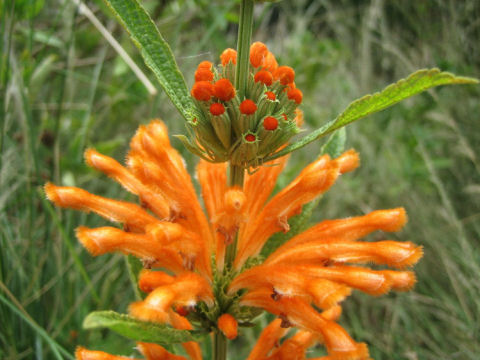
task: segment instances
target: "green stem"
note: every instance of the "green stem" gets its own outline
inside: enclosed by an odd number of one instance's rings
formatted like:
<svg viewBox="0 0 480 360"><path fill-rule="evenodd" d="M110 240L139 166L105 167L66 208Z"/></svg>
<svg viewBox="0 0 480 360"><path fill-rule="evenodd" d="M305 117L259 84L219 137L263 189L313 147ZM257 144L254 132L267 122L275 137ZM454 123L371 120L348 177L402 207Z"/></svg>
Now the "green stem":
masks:
<svg viewBox="0 0 480 360"><path fill-rule="evenodd" d="M244 98L248 82L249 68L249 62L250 44L252 35L254 0L242 0L241 5L238 34L237 51L237 62L235 78L235 85L240 99ZM213 350L213 360L227 360L227 339L219 329L214 333ZM229 163L228 184L229 187L236 186L243 189L245 170L243 167L237 166ZM236 234L233 243L229 244L226 249L225 260L226 269L231 269L236 255L237 241L238 234Z"/></svg>
<svg viewBox="0 0 480 360"><path fill-rule="evenodd" d="M247 86L249 71L249 55L253 24L253 18L254 0L242 0L241 5L239 24L237 47L237 60L235 84L240 100L243 100Z"/></svg>
<svg viewBox="0 0 480 360"><path fill-rule="evenodd" d="M243 189L244 178L245 170L243 167L234 165L231 162L229 165L228 186L230 187L235 186L239 187Z"/></svg>
<svg viewBox="0 0 480 360"><path fill-rule="evenodd" d="M226 360L227 358L227 341L225 336L220 331L216 331L214 335L214 354L213 360Z"/></svg>

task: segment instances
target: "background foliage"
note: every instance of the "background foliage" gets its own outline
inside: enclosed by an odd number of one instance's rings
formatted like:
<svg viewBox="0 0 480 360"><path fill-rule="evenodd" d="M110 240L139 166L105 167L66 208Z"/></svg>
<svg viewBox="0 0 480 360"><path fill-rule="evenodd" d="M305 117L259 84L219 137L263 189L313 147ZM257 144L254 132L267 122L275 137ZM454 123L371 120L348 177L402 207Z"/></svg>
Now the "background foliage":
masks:
<svg viewBox="0 0 480 360"><path fill-rule="evenodd" d="M134 295L122 255L92 258L75 242L73 229L80 224L91 226L105 223L95 216L54 209L44 198L41 186L47 181L84 187L95 193L121 199L127 195L118 186L83 165L84 147L91 147L122 160L135 127L154 117L163 117L173 133L184 133L183 121L164 93L152 96L72 0L9 0L0 2L0 151L0 359L34 359L67 358L62 348L71 353L77 344L128 355L133 354L132 344L110 332L80 330L84 316L92 310L112 309L123 313ZM341 322L358 341L368 341L374 359L476 359L480 351L480 228L479 91L478 85L433 90L349 127L347 145L361 152L362 166L355 173L344 176L322 200L314 214L315 220L358 215L379 208L406 207L410 217L407 228L393 237L424 245L426 255L417 267L418 283L414 292L373 298L357 294L347 302ZM293 66L297 74L297 86L303 90L307 129L316 128L335 117L351 100L380 89L417 69L436 66L460 75L480 77L480 2L473 0L388 1L384 0L287 0L257 6L254 39L266 42L282 63ZM238 2L201 0L149 1L143 2L170 44L190 86L195 66L202 60L216 61L223 48L235 46ZM144 66L136 48L100 1L89 1L87 5L153 82L155 77ZM314 143L293 155L282 186L319 153L321 143ZM243 359L265 320L230 347L232 359ZM196 162L174 139L173 144L183 152L191 170Z"/></svg>

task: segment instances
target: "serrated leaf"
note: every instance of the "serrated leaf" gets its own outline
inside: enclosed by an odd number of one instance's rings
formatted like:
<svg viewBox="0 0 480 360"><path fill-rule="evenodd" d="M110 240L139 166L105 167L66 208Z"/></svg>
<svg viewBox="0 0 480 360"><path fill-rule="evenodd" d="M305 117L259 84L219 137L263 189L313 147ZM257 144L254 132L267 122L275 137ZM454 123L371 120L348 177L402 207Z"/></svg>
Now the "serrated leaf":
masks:
<svg viewBox="0 0 480 360"><path fill-rule="evenodd" d="M301 139L295 142L269 157L264 161L271 161L303 147L312 142L342 127L362 118L387 108L405 99L434 87L442 85L457 84L477 84L479 80L472 78L455 76L454 74L447 72L442 72L436 68L419 70L413 73L406 78L388 86L383 90L372 95L367 95L351 103L338 117Z"/></svg>
<svg viewBox="0 0 480 360"><path fill-rule="evenodd" d="M113 311L97 311L89 314L85 319L82 326L86 329L108 328L125 337L136 341L151 342L164 345L186 342L196 340L200 337L189 331L175 329L167 325L141 321L133 318L127 315L117 313Z"/></svg>
<svg viewBox="0 0 480 360"><path fill-rule="evenodd" d="M194 107L183 76L179 69L172 52L168 44L164 39L148 14L137 0L105 0L106 3L127 30L135 44L139 48L147 66L153 71L162 87L173 103L185 119L190 118L190 110Z"/></svg>
<svg viewBox="0 0 480 360"><path fill-rule="evenodd" d="M279 247L296 235L305 230L312 215L313 211L318 204L321 198L318 198L305 205L304 206L301 214L292 217L288 221L290 227L289 231L285 233L279 232L275 234L267 241L262 250L260 255L264 257L268 257L272 253Z"/></svg>
<svg viewBox="0 0 480 360"><path fill-rule="evenodd" d="M322 146L321 150L321 154L328 154L332 158L336 158L340 156L344 152L346 140L346 128L340 128L332 134L326 143Z"/></svg>

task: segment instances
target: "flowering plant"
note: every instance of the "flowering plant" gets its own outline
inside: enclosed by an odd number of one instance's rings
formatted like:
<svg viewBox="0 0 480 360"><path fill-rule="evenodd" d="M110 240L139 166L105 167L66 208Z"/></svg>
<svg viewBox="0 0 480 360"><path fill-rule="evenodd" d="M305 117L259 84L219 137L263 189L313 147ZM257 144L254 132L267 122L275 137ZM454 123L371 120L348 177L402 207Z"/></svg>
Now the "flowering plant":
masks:
<svg viewBox="0 0 480 360"><path fill-rule="evenodd" d="M391 232L401 229L407 218L403 208L376 211L360 217L324 221L304 231L300 225L308 217L307 207L332 186L340 175L354 170L359 164L358 154L351 149L343 153L344 139L343 126L429 88L440 85L476 83L475 79L460 77L434 69L421 70L375 94L357 100L335 119L299 140L292 141L303 123L303 114L298 108L304 97L296 86L294 69L280 65L264 43L251 43L254 1L242 0L237 50L227 49L221 55L218 67L207 61L200 63L195 73L195 84L188 90L169 48L141 6L134 0L107 0L109 5L125 26L172 101L186 121L189 136L178 136L186 148L201 158L196 171L207 215L203 211L190 177L178 152L171 146L165 124L158 120L139 128L131 143L125 166L91 148L84 153L88 165L108 175L140 199L140 205L99 197L81 189L47 184L45 190L48 198L59 206L94 212L112 221L122 223L124 227L77 228L77 238L93 256L118 251L140 258L144 268L138 275L138 287L145 295L129 306L129 316L108 312L94 312L85 319L85 328L107 327L137 342L138 348L146 359L185 359L169 351L172 344L181 343L188 357L195 360L203 358L198 341L212 334L213 359L226 359L227 341L237 338L239 327L248 327L263 310L279 316L261 334L247 359L305 359L307 348L322 342L329 354L321 359L369 359L367 344L355 342L336 321L341 314L341 302L355 289L374 295L384 294L391 290L407 291L415 284L414 272L403 269L413 265L422 257L422 248L411 243L392 241L362 242L357 240L376 230ZM270 198L278 178L291 152L332 132L322 155L307 167L288 185ZM78 347L76 359L120 359L124 358ZM375 270L356 265L367 263L386 265L399 270ZM280 343L290 327L299 328L294 335ZM287 235L275 243L271 236L281 231Z"/></svg>

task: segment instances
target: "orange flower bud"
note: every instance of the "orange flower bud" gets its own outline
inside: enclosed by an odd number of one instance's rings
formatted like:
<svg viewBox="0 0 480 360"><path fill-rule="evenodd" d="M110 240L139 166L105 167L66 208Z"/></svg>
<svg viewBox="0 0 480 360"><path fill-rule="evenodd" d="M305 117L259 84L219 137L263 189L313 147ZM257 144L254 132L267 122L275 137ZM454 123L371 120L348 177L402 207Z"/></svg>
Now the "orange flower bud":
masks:
<svg viewBox="0 0 480 360"><path fill-rule="evenodd" d="M214 94L219 100L224 101L229 101L235 97L236 92L234 87L230 81L230 80L223 78L217 81L214 85Z"/></svg>
<svg viewBox="0 0 480 360"><path fill-rule="evenodd" d="M225 313L227 314L223 314L218 318L217 325L218 327L226 337L230 340L232 340L236 338L238 333L238 324L234 317L229 314Z"/></svg>
<svg viewBox="0 0 480 360"><path fill-rule="evenodd" d="M279 80L282 85L287 85L293 83L295 77L295 73L293 69L291 67L287 66L279 66L276 71L274 75L275 79Z"/></svg>
<svg viewBox="0 0 480 360"><path fill-rule="evenodd" d="M299 105L300 104L302 103L303 95L301 91L299 89L295 88L289 88L287 92L287 95L288 99L295 101L295 103Z"/></svg>
<svg viewBox="0 0 480 360"><path fill-rule="evenodd" d="M222 66L226 66L229 62L231 62L235 65L237 61L237 54L236 50L229 48L228 48L224 50L220 56L220 58Z"/></svg>
<svg viewBox="0 0 480 360"><path fill-rule="evenodd" d="M265 92L265 94L269 100L274 101L276 100L276 96L275 93L271 92L272 91L269 91Z"/></svg>
<svg viewBox="0 0 480 360"><path fill-rule="evenodd" d="M268 53L268 49L265 44L264 44L260 42L255 42L251 45L250 50L250 62L254 68L257 68L262 65L263 62Z"/></svg>
<svg viewBox="0 0 480 360"><path fill-rule="evenodd" d="M246 133L245 137L244 137L247 142L255 142L256 140L256 136L253 134L249 134L251 133L247 134Z"/></svg>
<svg viewBox="0 0 480 360"><path fill-rule="evenodd" d="M219 116L225 113L225 107L220 103L212 103L210 106L210 113L214 116Z"/></svg>
<svg viewBox="0 0 480 360"><path fill-rule="evenodd" d="M254 79L255 82L260 82L268 86L272 85L273 81L273 76L269 71L263 70L261 70L255 74Z"/></svg>
<svg viewBox="0 0 480 360"><path fill-rule="evenodd" d="M209 69L204 68L200 68L196 70L195 75L195 81L197 82L202 81L206 81L210 82L213 81L214 77L214 76L213 72Z"/></svg>
<svg viewBox="0 0 480 360"><path fill-rule="evenodd" d="M245 115L251 115L255 113L257 109L257 106L254 101L250 100L251 99L247 99L243 101L242 102L239 108L241 113Z"/></svg>
<svg viewBox="0 0 480 360"><path fill-rule="evenodd" d="M269 116L267 116L263 121L263 126L265 130L268 130L272 131L277 129L278 127L278 121L275 117Z"/></svg>
<svg viewBox="0 0 480 360"><path fill-rule="evenodd" d="M268 51L266 56L265 57L262 65L263 69L264 69L271 72L272 74L277 70L278 66L278 64L276 60L274 54L269 51Z"/></svg>
<svg viewBox="0 0 480 360"><path fill-rule="evenodd" d="M209 101L211 98L214 92L214 88L212 84L210 82L206 81L199 81L194 84L191 91L191 95L196 99L200 101Z"/></svg>
<svg viewBox="0 0 480 360"><path fill-rule="evenodd" d="M212 62L208 61L202 61L197 67L197 69L204 69L211 70L211 69L213 66Z"/></svg>

